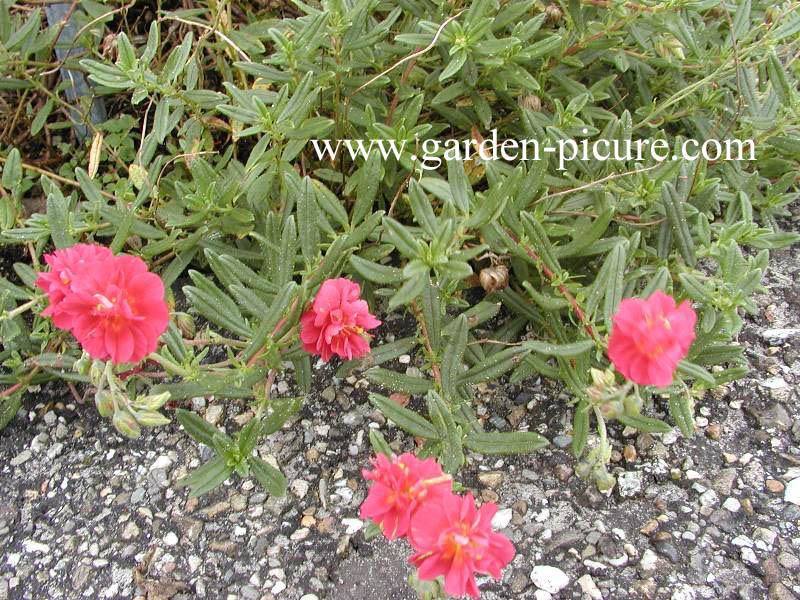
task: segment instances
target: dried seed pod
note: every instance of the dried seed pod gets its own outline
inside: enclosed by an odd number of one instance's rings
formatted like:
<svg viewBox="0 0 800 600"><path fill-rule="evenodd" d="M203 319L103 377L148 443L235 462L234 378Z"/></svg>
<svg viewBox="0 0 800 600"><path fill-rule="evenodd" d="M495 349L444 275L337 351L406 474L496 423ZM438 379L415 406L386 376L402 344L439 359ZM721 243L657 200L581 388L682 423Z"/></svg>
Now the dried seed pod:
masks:
<svg viewBox="0 0 800 600"><path fill-rule="evenodd" d="M545 9L545 13L547 16L548 20L554 23L559 21L563 16L563 12L559 6L555 4L549 4Z"/></svg>
<svg viewBox="0 0 800 600"><path fill-rule="evenodd" d="M537 112L541 111L542 105L541 98L534 94L527 94L529 95L522 96L519 100L519 104L522 108L526 108L532 111Z"/></svg>
<svg viewBox="0 0 800 600"><path fill-rule="evenodd" d="M507 287L509 282L509 275L508 268L503 265L497 265L482 269L479 275L479 280L481 285L486 292L490 293Z"/></svg>

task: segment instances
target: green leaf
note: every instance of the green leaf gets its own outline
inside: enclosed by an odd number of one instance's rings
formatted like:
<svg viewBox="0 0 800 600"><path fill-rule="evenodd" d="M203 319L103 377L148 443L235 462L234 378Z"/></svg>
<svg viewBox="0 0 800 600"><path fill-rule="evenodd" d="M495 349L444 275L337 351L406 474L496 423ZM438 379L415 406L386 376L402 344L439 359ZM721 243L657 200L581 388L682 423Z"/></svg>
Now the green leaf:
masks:
<svg viewBox="0 0 800 600"><path fill-rule="evenodd" d="M213 436L221 431L192 411L178 408L176 411L176 416L178 421L184 428L188 435L197 441L213 449Z"/></svg>
<svg viewBox="0 0 800 600"><path fill-rule="evenodd" d="M226 461L222 456L217 456L189 474L177 482L178 487L183 487L188 486L191 490L190 497L196 497L204 494L212 490L223 483L230 475L233 471L233 467L227 465Z"/></svg>
<svg viewBox="0 0 800 600"><path fill-rule="evenodd" d="M366 216L370 213L374 205L380 183L381 157L379 152L370 152L364 164L358 171L356 201L352 211L352 218L351 225L354 227L361 223Z"/></svg>
<svg viewBox="0 0 800 600"><path fill-rule="evenodd" d="M455 332L451 337L444 351L441 369L441 386L446 398L456 398L458 394L457 388L459 375L462 371L463 356L466 349L468 329L467 318L462 314L456 320L456 327Z"/></svg>
<svg viewBox="0 0 800 600"><path fill-rule="evenodd" d="M694 244L682 205L683 200L678 197L677 191L671 183L663 181L661 189L661 200L668 220L671 226L676 245L687 265L694 267L696 263Z"/></svg>
<svg viewBox="0 0 800 600"><path fill-rule="evenodd" d="M491 380L496 378L515 367L522 358L520 355L528 350L521 346L517 346L508 348L496 353L481 363L476 365L458 377L458 385L462 385Z"/></svg>
<svg viewBox="0 0 800 600"><path fill-rule="evenodd" d="M572 357L580 355L594 347L594 342L591 340L585 340L564 344L553 344L535 340L528 340L521 345L526 349L542 354L553 356Z"/></svg>
<svg viewBox="0 0 800 600"><path fill-rule="evenodd" d="M376 429L369 429L369 438L371 446L375 454L383 454L390 458L393 453L390 447L381 433Z"/></svg>
<svg viewBox="0 0 800 600"><path fill-rule="evenodd" d="M0 398L0 431L2 431L16 416L22 404L21 394L16 393L4 398Z"/></svg>
<svg viewBox="0 0 800 600"><path fill-rule="evenodd" d="M382 221L385 232L389 241L403 254L410 258L417 258L420 251L420 246L418 242L406 227L390 217L383 217Z"/></svg>
<svg viewBox="0 0 800 600"><path fill-rule="evenodd" d="M8 154L3 166L2 179L2 186L7 189L15 193L18 191L18 187L21 183L23 174L21 157L18 149L14 146Z"/></svg>
<svg viewBox="0 0 800 600"><path fill-rule="evenodd" d="M362 258L356 255L351 255L348 260L350 265L358 275L370 281L383 285L389 285L402 282L404 278L402 270L398 268L382 265Z"/></svg>
<svg viewBox="0 0 800 600"><path fill-rule="evenodd" d="M452 200L455 207L463 214L468 214L470 207L470 200L472 196L472 188L465 173L462 161L451 159L447 161L448 179Z"/></svg>
<svg viewBox="0 0 800 600"><path fill-rule="evenodd" d="M641 415L634 416L626 415L620 415L615 418L624 425L632 427L640 431L651 433L666 433L672 430L671 426L663 421L655 418L648 417Z"/></svg>
<svg viewBox="0 0 800 600"><path fill-rule="evenodd" d="M381 364L388 361L393 360L404 354L407 354L412 348L418 344L416 337L407 337L393 342L372 347L369 354L360 359L355 359L344 362L337 371L336 376L341 378L345 378L355 369L368 367Z"/></svg>
<svg viewBox="0 0 800 600"><path fill-rule="evenodd" d="M549 442L537 433L531 432L513 432L503 433L497 432L481 433L471 432L466 435L463 441L464 446L473 451L487 455L504 455L530 453L547 446Z"/></svg>
<svg viewBox="0 0 800 600"><path fill-rule="evenodd" d="M284 475L278 470L264 461L254 456L250 456L247 460L250 466L253 475L265 491L271 495L277 497L284 497L287 487L287 481Z"/></svg>
<svg viewBox="0 0 800 600"><path fill-rule="evenodd" d="M441 346L442 312L440 293L440 287L429 281L429 284L423 288L421 296L421 303L422 315L425 326L426 332L431 348L437 354Z"/></svg>
<svg viewBox="0 0 800 600"><path fill-rule="evenodd" d="M669 400L669 410L674 423L677 425L685 437L691 437L694 433L693 407L691 405L691 398L687 395L680 395L672 394Z"/></svg>
<svg viewBox="0 0 800 600"><path fill-rule="evenodd" d="M573 455L576 459L581 457L588 438L589 426L589 409L587 400L581 400L575 407L573 422L573 429L571 447Z"/></svg>
<svg viewBox="0 0 800 600"><path fill-rule="evenodd" d="M464 462L462 428L456 424L449 407L436 392L430 391L426 399L428 410L434 425L439 431L441 435L439 458L443 469L446 473L455 474Z"/></svg>
<svg viewBox="0 0 800 600"><path fill-rule="evenodd" d="M375 393L370 393L369 398L370 402L383 413L384 416L391 420L400 428L417 437L432 440L439 440L440 436L431 423L417 413L403 407L386 397Z"/></svg>
<svg viewBox="0 0 800 600"><path fill-rule="evenodd" d="M69 211L66 200L61 194L50 193L47 198L47 216L52 240L56 248L65 248L70 247L76 243L70 233L70 228Z"/></svg>
<svg viewBox="0 0 800 600"><path fill-rule="evenodd" d="M312 265L317 255L319 243L319 231L318 220L319 218L315 195L310 178L307 175L303 180L299 196L297 200L297 218L301 249L302 253L307 265Z"/></svg>
<svg viewBox="0 0 800 600"><path fill-rule="evenodd" d="M391 389L395 391L404 392L411 394L423 394L433 388L434 384L430 380L403 374L379 367L375 367L365 371L364 375L372 382Z"/></svg>
<svg viewBox="0 0 800 600"><path fill-rule="evenodd" d="M393 309L411 302L420 295L429 283L430 279L428 273L418 273L407 280L389 301L389 308Z"/></svg>
<svg viewBox="0 0 800 600"><path fill-rule="evenodd" d="M682 375L702 382L712 387L716 385L715 379L711 373L701 366L686 360L681 360L678 364L677 371Z"/></svg>

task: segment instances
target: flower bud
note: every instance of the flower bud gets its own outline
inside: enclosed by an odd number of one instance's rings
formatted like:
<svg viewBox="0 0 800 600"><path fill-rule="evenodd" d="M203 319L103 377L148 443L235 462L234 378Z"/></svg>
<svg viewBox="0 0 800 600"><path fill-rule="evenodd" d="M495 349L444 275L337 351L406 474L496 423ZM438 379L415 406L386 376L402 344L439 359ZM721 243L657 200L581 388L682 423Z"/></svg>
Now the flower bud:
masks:
<svg viewBox="0 0 800 600"><path fill-rule="evenodd" d="M147 410L156 411L162 407L170 398L171 396L170 392L166 391L159 394L145 396L137 398L136 405Z"/></svg>
<svg viewBox="0 0 800 600"><path fill-rule="evenodd" d="M91 365L89 371L89 375L92 382L96 384L100 381L105 371L105 362L101 360L94 360Z"/></svg>
<svg viewBox="0 0 800 600"><path fill-rule="evenodd" d="M111 395L108 391L102 390L96 393L94 398L97 410L102 417L110 417L114 412L114 403Z"/></svg>
<svg viewBox="0 0 800 600"><path fill-rule="evenodd" d="M88 356L84 353L73 365L73 370L77 373L81 375L89 375L92 363Z"/></svg>
<svg viewBox="0 0 800 600"><path fill-rule="evenodd" d="M146 426L156 426L168 424L170 423L170 419L155 410L140 410L136 412L136 419L139 424Z"/></svg>
<svg viewBox="0 0 800 600"><path fill-rule="evenodd" d="M629 416L635 416L639 415L642 407L642 399L634 395L630 395L623 398L624 413Z"/></svg>
<svg viewBox="0 0 800 600"><path fill-rule="evenodd" d="M604 492L612 489L616 483L615 477L606 471L604 467L602 470L599 469L595 471L595 481L598 491Z"/></svg>
<svg viewBox="0 0 800 600"><path fill-rule="evenodd" d="M195 337L196 330L194 321L189 314L182 312L177 312L175 315L175 321L178 328L185 337L190 339Z"/></svg>
<svg viewBox="0 0 800 600"><path fill-rule="evenodd" d="M610 400L604 404L599 407L602 415L605 419L613 419L619 416L624 413L624 407L622 402L618 400Z"/></svg>
<svg viewBox="0 0 800 600"><path fill-rule="evenodd" d="M575 468L575 472L579 478L583 479L587 479L591 473L592 469L588 463L581 461Z"/></svg>
<svg viewBox="0 0 800 600"><path fill-rule="evenodd" d="M141 433L141 429L139 424L131 413L123 409L115 411L112 421L113 424L119 433L127 437L135 439L139 437Z"/></svg>
<svg viewBox="0 0 800 600"><path fill-rule="evenodd" d="M479 280L484 290L489 293L506 288L509 282L509 275L508 268L504 265L497 265L495 266L482 269L479 275Z"/></svg>

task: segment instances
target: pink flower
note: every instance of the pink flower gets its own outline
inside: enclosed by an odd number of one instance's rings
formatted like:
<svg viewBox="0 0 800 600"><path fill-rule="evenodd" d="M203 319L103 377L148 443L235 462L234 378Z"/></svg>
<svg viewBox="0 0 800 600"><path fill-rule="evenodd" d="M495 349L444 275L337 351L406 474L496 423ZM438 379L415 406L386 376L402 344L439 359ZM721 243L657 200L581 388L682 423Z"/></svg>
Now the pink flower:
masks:
<svg viewBox="0 0 800 600"><path fill-rule="evenodd" d="M148 271L147 266L140 258L128 255L118 255L92 263L91 267L76 273L68 292L58 305L58 310L64 314L69 327L85 351L94 358L103 360L110 359L114 363L137 362L156 349L159 336L167 329L169 314L164 298L164 287L160 277Z"/></svg>
<svg viewBox="0 0 800 600"><path fill-rule="evenodd" d="M70 316L64 313L60 306L65 297L71 293L71 288L77 278L92 270L96 262L113 259L112 252L106 247L94 244L77 244L68 248L58 250L44 256L44 260L50 267L50 272L40 272L35 283L41 289L48 295L49 305L41 314L52 318L55 325L62 329L69 330L72 325Z"/></svg>
<svg viewBox="0 0 800 600"><path fill-rule="evenodd" d="M412 515L408 538L417 553L408 560L417 567L419 580L431 580L444 575L446 594L453 596L469 595L476 598L480 595L474 577L475 573L488 574L500 580L502 569L515 557L515 550L508 537L492 531L491 521L498 508L495 504L487 503L476 509L472 493L463 497L447 494L424 504Z"/></svg>
<svg viewBox="0 0 800 600"><path fill-rule="evenodd" d="M360 514L361 518L369 518L379 525L387 538L391 540L403 537L407 533L411 516L422 503L450 493L451 487L451 478L444 474L436 460L432 458L421 460L409 452L389 459L384 453L370 460L375 470L361 470L365 479L374 481L369 490L367 498L361 505Z"/></svg>
<svg viewBox="0 0 800 600"><path fill-rule="evenodd" d="M608 349L608 356L618 371L634 383L664 387L670 385L678 362L687 356L689 347L695 338L696 315L687 300L677 306L673 298L658 290L645 300L633 298L623 300L614 316Z"/></svg>
<svg viewBox="0 0 800 600"><path fill-rule="evenodd" d="M370 314L367 302L361 299L359 285L344 278L326 280L321 286L310 308L301 316L301 331L300 336L304 349L309 353L319 355L326 362L335 354L348 360L366 355L369 351L366 330L372 329L380 325L380 321Z"/></svg>

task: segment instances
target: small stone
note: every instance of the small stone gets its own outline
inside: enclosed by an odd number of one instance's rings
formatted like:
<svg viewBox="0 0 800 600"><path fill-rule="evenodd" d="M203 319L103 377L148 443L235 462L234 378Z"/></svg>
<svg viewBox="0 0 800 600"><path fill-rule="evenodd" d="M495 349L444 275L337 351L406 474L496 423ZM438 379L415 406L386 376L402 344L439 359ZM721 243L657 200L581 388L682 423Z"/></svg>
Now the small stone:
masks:
<svg viewBox="0 0 800 600"><path fill-rule="evenodd" d="M492 527L496 530L501 530L505 528L510 524L512 517L512 509L507 508L497 511L491 521Z"/></svg>
<svg viewBox="0 0 800 600"><path fill-rule="evenodd" d="M18 466L24 463L30 459L32 455L30 450L24 450L16 456L10 460L10 466Z"/></svg>
<svg viewBox="0 0 800 600"><path fill-rule="evenodd" d="M800 505L800 478L796 478L789 482L785 487L784 496L784 500L791 503L796 505Z"/></svg>
<svg viewBox="0 0 800 600"><path fill-rule="evenodd" d="M129 521L126 525L121 534L122 540L130 540L134 539L139 536L140 531L138 527L135 522Z"/></svg>
<svg viewBox="0 0 800 600"><path fill-rule="evenodd" d="M769 588L768 592L768 596L769 600L794 600L796 597L787 587L780 583L777 582L772 584Z"/></svg>
<svg viewBox="0 0 800 600"><path fill-rule="evenodd" d="M559 464L554 468L554 472L557 478L562 482L568 481L571 476L573 472L571 468L567 465L563 464Z"/></svg>
<svg viewBox="0 0 800 600"><path fill-rule="evenodd" d="M24 540L23 543L23 547L26 553L37 553L48 554L50 550L49 546L43 543L32 540Z"/></svg>
<svg viewBox="0 0 800 600"><path fill-rule="evenodd" d="M719 471L719 473L714 477L711 486L718 494L728 496L731 494L737 475L736 469L732 468L727 468Z"/></svg>
<svg viewBox="0 0 800 600"><path fill-rule="evenodd" d="M710 423L705 430L705 433L707 437L713 440L719 440L721 436L722 429L719 423Z"/></svg>
<svg viewBox="0 0 800 600"><path fill-rule="evenodd" d="M310 529L304 527L297 530L291 534L290 539L293 541L300 541L308 537L309 533L310 533Z"/></svg>
<svg viewBox="0 0 800 600"><path fill-rule="evenodd" d="M787 552L782 552L777 557L778 561L783 567L792 571L796 571L800 566L800 559L793 555Z"/></svg>
<svg viewBox="0 0 800 600"><path fill-rule="evenodd" d="M188 566L191 573L194 573L200 567L202 563L202 559L195 555L190 555L187 559Z"/></svg>
<svg viewBox="0 0 800 600"><path fill-rule="evenodd" d="M57 418L56 414L52 411L48 411L44 416L43 419L46 425L51 426L55 424L57 420Z"/></svg>
<svg viewBox="0 0 800 600"><path fill-rule="evenodd" d="M753 550L747 547L743 547L740 551L743 560L748 563L753 564L757 564L758 560Z"/></svg>
<svg viewBox="0 0 800 600"><path fill-rule="evenodd" d="M652 520L647 521L644 526L640 529L640 533L649 536L653 534L659 527L659 521L655 519L650 519Z"/></svg>
<svg viewBox="0 0 800 600"><path fill-rule="evenodd" d="M589 574L585 574L576 581L580 586L585 596L587 596L591 600L602 600L603 596L599 589Z"/></svg>
<svg viewBox="0 0 800 600"><path fill-rule="evenodd" d="M753 535L755 540L762 542L768 546L772 546L777 538L777 534L769 529L761 527L756 528Z"/></svg>
<svg viewBox="0 0 800 600"><path fill-rule="evenodd" d="M223 412L223 406L219 404L215 404L208 407L205 414L205 420L212 425L216 425L221 420Z"/></svg>
<svg viewBox="0 0 800 600"><path fill-rule="evenodd" d="M618 492L621 497L633 497L641 493L643 485L642 477L642 473L637 471L627 471L620 474L617 479L618 488Z"/></svg>
<svg viewBox="0 0 800 600"><path fill-rule="evenodd" d="M777 494L783 492L785 488L784 484L778 480L772 479L766 479L766 487L769 492Z"/></svg>
<svg viewBox="0 0 800 600"><path fill-rule="evenodd" d="M240 590L240 595L243 600L258 600L260 594L258 589L250 585L244 585Z"/></svg>
<svg viewBox="0 0 800 600"><path fill-rule="evenodd" d="M658 552L668 558L672 563L676 564L680 562L680 555L677 549L671 542L667 541L659 541L654 544Z"/></svg>
<svg viewBox="0 0 800 600"><path fill-rule="evenodd" d="M363 523L360 519L352 518L346 518L341 521L346 528L345 533L348 535L353 535L359 531L363 527Z"/></svg>
<svg viewBox="0 0 800 600"><path fill-rule="evenodd" d="M566 448L571 445L572 441L572 435L559 435L554 437L552 441L557 447L562 449Z"/></svg>
<svg viewBox="0 0 800 600"><path fill-rule="evenodd" d="M300 499L304 498L308 492L309 488L309 483L304 480L300 479L295 479L290 485L292 492Z"/></svg>
<svg viewBox="0 0 800 600"><path fill-rule="evenodd" d="M712 507L719 503L719 498L717 494L714 490L709 489L702 493L699 500L701 506L706 507Z"/></svg>
<svg viewBox="0 0 800 600"><path fill-rule="evenodd" d="M305 515L301 520L301 526L304 527L309 527L309 528L315 525L316 523L316 519L311 515Z"/></svg>
<svg viewBox="0 0 800 600"><path fill-rule="evenodd" d="M533 569L530 576L532 581L536 587L549 593L554 594L559 592L569 584L569 578L567 574L559 568L547 565L536 565Z"/></svg>
<svg viewBox="0 0 800 600"><path fill-rule="evenodd" d="M771 329L766 329L761 332L761 337L767 342L773 344L781 344L791 337L796 337L800 336L800 328L769 328Z"/></svg>
<svg viewBox="0 0 800 600"><path fill-rule="evenodd" d="M734 513L739 511L741 507L739 500L733 497L729 497L723 504L722 506L727 510Z"/></svg>
<svg viewBox="0 0 800 600"><path fill-rule="evenodd" d="M164 536L163 541L165 545L169 546L173 546L177 545L178 541L178 537L174 532L170 531Z"/></svg>
<svg viewBox="0 0 800 600"><path fill-rule="evenodd" d="M498 471L489 471L491 472L480 473L478 476L479 481L484 485L490 488L496 488L502 483L503 479L503 473Z"/></svg>
<svg viewBox="0 0 800 600"><path fill-rule="evenodd" d="M328 386L320 394L323 399L329 402L333 402L335 400L336 394L335 390L332 386Z"/></svg>
<svg viewBox="0 0 800 600"><path fill-rule="evenodd" d="M627 463L631 463L636 461L637 455L636 449L633 445L629 444L625 446L623 451L623 455Z"/></svg>
<svg viewBox="0 0 800 600"><path fill-rule="evenodd" d="M763 411L755 415L762 429L776 428L782 431L785 431L791 428L793 421L784 406L778 403L773 403ZM786 385L784 381L784 386Z"/></svg>
<svg viewBox="0 0 800 600"><path fill-rule="evenodd" d="M159 469L167 470L172 466L173 462L169 457L165 455L160 455L154 462L150 467L150 470Z"/></svg>
<svg viewBox="0 0 800 600"><path fill-rule="evenodd" d="M641 570L646 573L651 572L656 570L659 560L657 554L649 548L645 550L639 563Z"/></svg>

